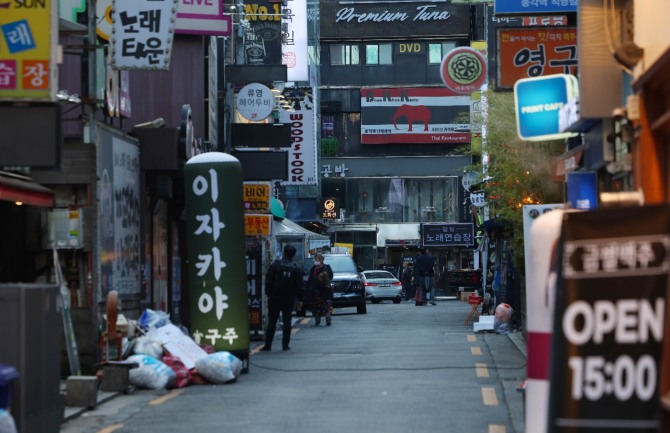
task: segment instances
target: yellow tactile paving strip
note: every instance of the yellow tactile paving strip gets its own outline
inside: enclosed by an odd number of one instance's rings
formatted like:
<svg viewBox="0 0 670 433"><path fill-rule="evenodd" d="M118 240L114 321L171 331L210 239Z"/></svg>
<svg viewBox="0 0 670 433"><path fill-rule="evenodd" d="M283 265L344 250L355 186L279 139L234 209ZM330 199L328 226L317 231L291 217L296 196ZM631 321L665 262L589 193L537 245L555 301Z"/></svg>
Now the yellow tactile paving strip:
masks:
<svg viewBox="0 0 670 433"><path fill-rule="evenodd" d="M497 397L495 388L491 387L482 387L481 389L483 402L485 406L497 406L499 402ZM488 365L485 363L476 362L475 365L475 372L478 378L489 378L489 372ZM492 424L488 424L488 433L506 433L506 428L504 425ZM470 347L471 354L474 356L482 356L483 354L481 347L476 345ZM477 336L473 334L467 334L467 341L471 343L477 343Z"/></svg>

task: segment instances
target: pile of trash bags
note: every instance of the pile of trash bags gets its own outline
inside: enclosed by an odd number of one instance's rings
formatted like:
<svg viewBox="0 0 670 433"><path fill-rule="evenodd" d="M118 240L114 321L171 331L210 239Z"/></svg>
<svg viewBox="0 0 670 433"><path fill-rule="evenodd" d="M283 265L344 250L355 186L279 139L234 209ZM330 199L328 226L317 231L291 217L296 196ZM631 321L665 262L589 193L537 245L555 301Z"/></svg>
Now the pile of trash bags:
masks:
<svg viewBox="0 0 670 433"><path fill-rule="evenodd" d="M129 370L129 383L134 386L149 389L179 388L194 384L222 384L235 381L241 373L244 363L228 351L215 351L213 347L197 343L190 338L185 328L172 324L167 313L146 309L136 323L135 328L138 335L127 342L123 362L136 365Z"/></svg>
<svg viewBox="0 0 670 433"><path fill-rule="evenodd" d="M510 332L512 319L514 310L510 305L505 303L502 303L497 306L495 310L494 327L494 332L500 334L506 334Z"/></svg>

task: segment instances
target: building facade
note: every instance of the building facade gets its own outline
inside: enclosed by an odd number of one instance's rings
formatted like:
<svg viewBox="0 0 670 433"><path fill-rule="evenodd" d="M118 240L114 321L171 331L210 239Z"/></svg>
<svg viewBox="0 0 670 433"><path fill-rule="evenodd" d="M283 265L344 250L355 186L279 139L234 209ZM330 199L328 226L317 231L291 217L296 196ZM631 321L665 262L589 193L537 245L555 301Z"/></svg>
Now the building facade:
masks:
<svg viewBox="0 0 670 433"><path fill-rule="evenodd" d="M420 231L421 223L459 223L472 221L461 184L464 169L472 164L470 121L472 97L450 91L441 80L440 67L445 54L458 47L470 46L470 41L478 39L476 20L481 19L480 7L428 2L393 3L384 1L346 4L333 1L323 1L320 13L320 101L322 150L319 172L322 183L322 197L334 197L342 210L337 219L328 221L331 238L336 243L353 244L355 258L360 266L370 269L382 266L397 270L405 257L414 257L422 245ZM441 248L438 260L440 270L472 267L473 247Z"/></svg>

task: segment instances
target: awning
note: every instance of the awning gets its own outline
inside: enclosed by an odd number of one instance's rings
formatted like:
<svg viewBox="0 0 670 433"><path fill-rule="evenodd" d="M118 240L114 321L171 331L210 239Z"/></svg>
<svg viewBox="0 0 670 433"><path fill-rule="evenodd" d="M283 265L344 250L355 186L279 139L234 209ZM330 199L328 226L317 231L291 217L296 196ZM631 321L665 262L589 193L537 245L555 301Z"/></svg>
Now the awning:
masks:
<svg viewBox="0 0 670 433"><path fill-rule="evenodd" d="M14 202L20 202L27 205L46 207L51 207L55 206L54 191L32 181L16 177L11 177L0 175L0 200Z"/></svg>

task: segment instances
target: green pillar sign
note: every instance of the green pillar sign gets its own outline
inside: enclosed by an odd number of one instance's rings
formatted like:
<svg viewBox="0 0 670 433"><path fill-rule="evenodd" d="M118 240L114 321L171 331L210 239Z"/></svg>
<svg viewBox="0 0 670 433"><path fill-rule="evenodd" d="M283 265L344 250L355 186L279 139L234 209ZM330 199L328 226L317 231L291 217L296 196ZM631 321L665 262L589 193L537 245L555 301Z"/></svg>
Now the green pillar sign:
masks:
<svg viewBox="0 0 670 433"><path fill-rule="evenodd" d="M249 329L248 304L245 257L245 239L243 205L243 183L241 163L234 157L226 153L210 152L198 155L188 160L185 166L185 193L187 226L189 299L191 316L190 332L196 342L213 346L218 351L249 352Z"/></svg>

